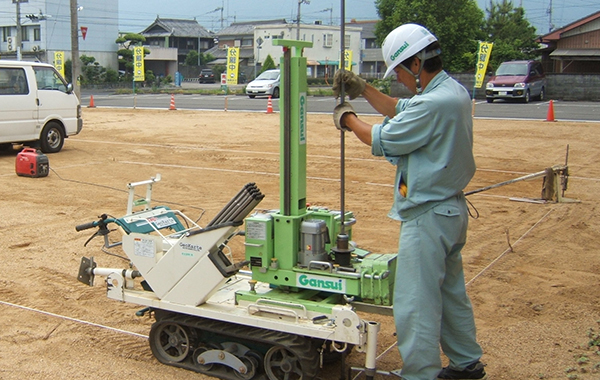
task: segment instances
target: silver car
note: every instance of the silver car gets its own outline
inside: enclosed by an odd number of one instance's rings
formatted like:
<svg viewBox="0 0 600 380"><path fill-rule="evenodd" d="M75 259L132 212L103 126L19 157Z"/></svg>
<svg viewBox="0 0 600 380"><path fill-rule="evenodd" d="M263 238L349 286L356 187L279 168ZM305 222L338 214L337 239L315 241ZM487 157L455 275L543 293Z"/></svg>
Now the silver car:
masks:
<svg viewBox="0 0 600 380"><path fill-rule="evenodd" d="M280 69L274 69L265 71L252 81L246 86L246 93L250 98L254 98L257 96L271 96L274 98L279 98L280 92Z"/></svg>

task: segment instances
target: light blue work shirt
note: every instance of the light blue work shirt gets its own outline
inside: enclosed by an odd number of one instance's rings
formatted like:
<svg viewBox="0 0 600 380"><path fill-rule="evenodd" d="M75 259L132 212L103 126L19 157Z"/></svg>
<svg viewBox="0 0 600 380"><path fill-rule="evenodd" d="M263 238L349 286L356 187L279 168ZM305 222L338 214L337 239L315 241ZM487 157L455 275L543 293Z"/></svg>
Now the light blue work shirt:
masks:
<svg viewBox="0 0 600 380"><path fill-rule="evenodd" d="M471 103L467 90L444 71L440 71L420 94L408 99L400 99L396 106L396 114L393 118L385 117L383 124L375 124L372 129L372 155L385 157L390 163L397 166L393 206L388 216L397 220L409 220L434 206L438 202L449 198L462 192L475 173L476 167L472 151L473 141ZM407 196L403 197L399 191L401 180L407 185Z"/></svg>

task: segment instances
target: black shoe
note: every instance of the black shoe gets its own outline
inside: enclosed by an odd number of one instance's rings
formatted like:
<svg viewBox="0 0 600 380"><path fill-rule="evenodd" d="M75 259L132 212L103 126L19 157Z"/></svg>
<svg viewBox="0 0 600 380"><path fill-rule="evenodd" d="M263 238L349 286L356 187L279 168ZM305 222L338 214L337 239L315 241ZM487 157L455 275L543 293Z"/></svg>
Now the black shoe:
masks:
<svg viewBox="0 0 600 380"><path fill-rule="evenodd" d="M484 369L484 364L479 361L477 361L461 371L453 369L449 367L443 368L441 372L437 375L438 380L471 380L475 379L480 380L487 380L488 378Z"/></svg>

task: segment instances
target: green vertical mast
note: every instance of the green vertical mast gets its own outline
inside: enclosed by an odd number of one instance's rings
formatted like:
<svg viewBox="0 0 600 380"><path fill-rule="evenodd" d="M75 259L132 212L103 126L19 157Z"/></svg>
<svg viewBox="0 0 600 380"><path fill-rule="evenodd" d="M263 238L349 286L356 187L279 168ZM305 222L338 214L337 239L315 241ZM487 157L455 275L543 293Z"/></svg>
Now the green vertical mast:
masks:
<svg viewBox="0 0 600 380"><path fill-rule="evenodd" d="M301 55L305 47L312 47L312 43L302 41L275 39L272 45L283 46L284 53L280 62L282 82L282 104L280 118L280 131L281 135L280 144L280 213L285 216L300 216L306 214L306 133L307 129L306 116L307 84L306 75L307 59Z"/></svg>

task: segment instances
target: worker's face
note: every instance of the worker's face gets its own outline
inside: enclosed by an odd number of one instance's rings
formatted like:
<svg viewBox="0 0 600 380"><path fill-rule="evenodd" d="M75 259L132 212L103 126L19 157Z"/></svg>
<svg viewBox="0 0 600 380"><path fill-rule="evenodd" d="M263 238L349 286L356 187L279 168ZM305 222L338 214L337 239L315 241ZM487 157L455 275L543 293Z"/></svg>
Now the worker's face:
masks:
<svg viewBox="0 0 600 380"><path fill-rule="evenodd" d="M402 65L398 65L393 69L396 73L397 77L397 82L402 84L410 91L416 95L416 80L414 76L409 74L405 69L400 66ZM409 69L414 73L418 73L418 69L420 64L420 60L416 57L412 62Z"/></svg>

